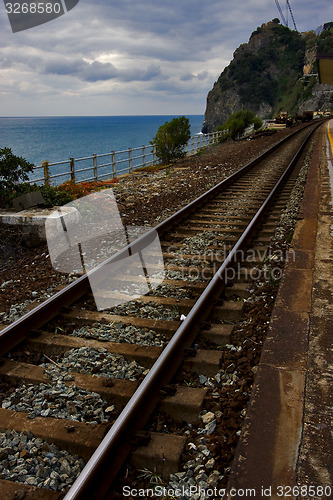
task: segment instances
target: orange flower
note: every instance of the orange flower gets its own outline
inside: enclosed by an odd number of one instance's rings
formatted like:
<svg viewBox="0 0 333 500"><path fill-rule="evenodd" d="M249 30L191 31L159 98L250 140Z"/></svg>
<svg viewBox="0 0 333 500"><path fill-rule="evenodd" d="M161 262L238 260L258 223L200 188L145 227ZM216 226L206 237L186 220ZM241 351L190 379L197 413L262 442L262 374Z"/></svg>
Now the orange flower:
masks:
<svg viewBox="0 0 333 500"><path fill-rule="evenodd" d="M75 199L88 195L91 192L96 191L110 187L114 184L118 182L118 179L114 179L107 181L84 181L80 183L76 183L71 180L65 182L56 188L61 191L65 191L71 195Z"/></svg>

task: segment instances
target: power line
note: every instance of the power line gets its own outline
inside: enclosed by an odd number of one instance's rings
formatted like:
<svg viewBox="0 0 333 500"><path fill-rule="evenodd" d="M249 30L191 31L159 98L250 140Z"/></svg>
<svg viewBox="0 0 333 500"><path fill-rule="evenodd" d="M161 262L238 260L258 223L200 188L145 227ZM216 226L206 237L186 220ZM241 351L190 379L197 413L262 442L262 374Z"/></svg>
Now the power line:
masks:
<svg viewBox="0 0 333 500"><path fill-rule="evenodd" d="M280 14L280 16L284 25L287 25L285 18L280 5L278 0L275 0L276 4Z"/></svg>
<svg viewBox="0 0 333 500"><path fill-rule="evenodd" d="M275 2L279 11L282 21L283 24L288 27L288 18L286 21L286 17L284 15L280 5L279 0L275 0ZM289 11L296 31L298 31L296 25L294 17L289 0L286 0L286 11L288 16L288 9Z"/></svg>
<svg viewBox="0 0 333 500"><path fill-rule="evenodd" d="M289 0L286 0L286 2L290 12L294 26L296 31L298 31L296 25L292 10L290 5Z"/></svg>

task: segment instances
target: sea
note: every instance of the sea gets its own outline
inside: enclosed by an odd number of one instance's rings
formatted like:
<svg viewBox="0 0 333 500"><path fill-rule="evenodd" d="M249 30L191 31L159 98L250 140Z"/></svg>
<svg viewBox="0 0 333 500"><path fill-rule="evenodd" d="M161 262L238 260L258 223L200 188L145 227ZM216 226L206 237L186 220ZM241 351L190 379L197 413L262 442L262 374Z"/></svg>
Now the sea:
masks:
<svg viewBox="0 0 333 500"><path fill-rule="evenodd" d="M0 117L0 148L9 147L15 156L21 156L38 167L45 161L52 163L68 160L72 157L76 159L112 151L121 151L131 148L140 147L144 145L148 146L153 139L160 125L180 115L147 115L143 116L68 116L46 117ZM204 115L186 115L190 122L191 128L191 135L195 135L201 132Z"/></svg>

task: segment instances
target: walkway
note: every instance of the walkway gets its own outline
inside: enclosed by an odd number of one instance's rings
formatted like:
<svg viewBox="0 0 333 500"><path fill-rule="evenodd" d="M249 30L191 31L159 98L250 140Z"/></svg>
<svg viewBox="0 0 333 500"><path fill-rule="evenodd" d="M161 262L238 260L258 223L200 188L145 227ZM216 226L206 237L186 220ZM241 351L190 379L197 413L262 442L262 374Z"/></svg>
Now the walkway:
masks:
<svg viewBox="0 0 333 500"><path fill-rule="evenodd" d="M333 270L333 119L318 131L302 204L292 243L295 258L287 262L269 329L232 471L229 482L229 498L255 498L321 500L333 498Z"/></svg>

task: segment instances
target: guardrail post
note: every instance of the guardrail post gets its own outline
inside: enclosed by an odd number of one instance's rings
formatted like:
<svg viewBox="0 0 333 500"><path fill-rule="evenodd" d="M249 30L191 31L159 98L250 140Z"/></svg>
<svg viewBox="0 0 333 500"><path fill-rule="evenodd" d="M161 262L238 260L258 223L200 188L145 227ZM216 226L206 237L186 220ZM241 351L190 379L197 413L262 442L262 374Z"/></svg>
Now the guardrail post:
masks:
<svg viewBox="0 0 333 500"><path fill-rule="evenodd" d="M132 159L132 148L129 148L128 153L129 151L129 172L132 173L132 168L133 164Z"/></svg>
<svg viewBox="0 0 333 500"><path fill-rule="evenodd" d="M157 161L157 155L156 146L154 143L153 148L153 165L155 165Z"/></svg>
<svg viewBox="0 0 333 500"><path fill-rule="evenodd" d="M75 161L73 157L71 157L70 160L70 169L71 181L76 182L75 177Z"/></svg>
<svg viewBox="0 0 333 500"><path fill-rule="evenodd" d="M113 149L111 152L112 171L113 173L113 179L116 175L116 161L115 152Z"/></svg>
<svg viewBox="0 0 333 500"><path fill-rule="evenodd" d="M48 161L44 161L42 164L44 171L44 183L46 186L50 186L50 178L49 163Z"/></svg>
<svg viewBox="0 0 333 500"><path fill-rule="evenodd" d="M98 179L98 174L97 159L97 155L95 154L93 154L93 166L94 176L94 180L97 181Z"/></svg>
<svg viewBox="0 0 333 500"><path fill-rule="evenodd" d="M142 155L143 161L142 159L143 167L146 167L146 147L144 144L142 147Z"/></svg>

